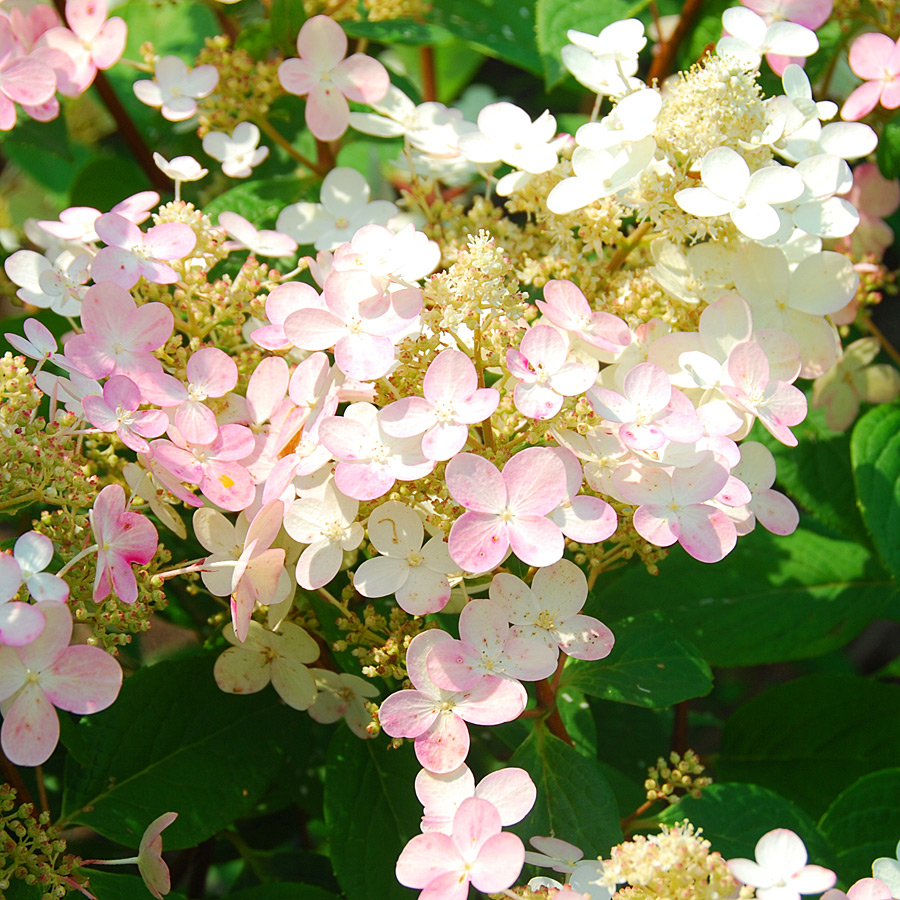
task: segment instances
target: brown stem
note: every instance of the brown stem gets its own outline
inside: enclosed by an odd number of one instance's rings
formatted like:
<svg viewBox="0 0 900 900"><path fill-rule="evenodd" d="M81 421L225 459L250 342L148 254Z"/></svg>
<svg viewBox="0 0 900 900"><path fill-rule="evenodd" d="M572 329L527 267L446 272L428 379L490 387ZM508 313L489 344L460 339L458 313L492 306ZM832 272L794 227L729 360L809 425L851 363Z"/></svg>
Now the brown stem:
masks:
<svg viewBox="0 0 900 900"><path fill-rule="evenodd" d="M224 12L220 4L214 2L211 5L214 9L217 20L223 32L229 39L232 46L240 33L240 27L238 23Z"/></svg>
<svg viewBox="0 0 900 900"><path fill-rule="evenodd" d="M545 720L549 731L569 745L574 747L574 742L568 733L556 704L556 688L557 678L555 673L552 684L548 678L535 683L537 699L539 707L548 712ZM557 671L558 674L565 661L566 655L562 655Z"/></svg>
<svg viewBox="0 0 900 900"><path fill-rule="evenodd" d="M336 154L332 143L327 142L316 139L317 155L317 163L320 171L326 173L332 170L336 164Z"/></svg>
<svg viewBox="0 0 900 900"><path fill-rule="evenodd" d="M328 170L322 170L319 166L297 150L282 134L275 129L267 119L260 117L257 121L259 126L269 138L277 144L283 149L293 158L316 174L324 177Z"/></svg>
<svg viewBox="0 0 900 900"><path fill-rule="evenodd" d="M688 748L688 720L690 704L690 700L685 700L676 704L674 708L674 719L670 749L682 756Z"/></svg>
<svg viewBox="0 0 900 900"><path fill-rule="evenodd" d="M628 816L621 820L620 825L621 829L627 838L628 830L628 826L651 807L656 801L647 800L632 813Z"/></svg>
<svg viewBox="0 0 900 900"><path fill-rule="evenodd" d="M16 792L19 802L28 803L34 805L34 801L28 789L24 783L15 765L9 760L0 748L0 775Z"/></svg>
<svg viewBox="0 0 900 900"><path fill-rule="evenodd" d="M659 46L659 51L651 64L646 81L651 82L655 79L660 82L675 70L677 54L680 45L691 29L703 6L704 0L685 0L678 22L670 38Z"/></svg>
<svg viewBox="0 0 900 900"><path fill-rule="evenodd" d="M422 82L422 89L423 101L429 102L437 100L435 64L433 47L426 45L420 48L420 63Z"/></svg>

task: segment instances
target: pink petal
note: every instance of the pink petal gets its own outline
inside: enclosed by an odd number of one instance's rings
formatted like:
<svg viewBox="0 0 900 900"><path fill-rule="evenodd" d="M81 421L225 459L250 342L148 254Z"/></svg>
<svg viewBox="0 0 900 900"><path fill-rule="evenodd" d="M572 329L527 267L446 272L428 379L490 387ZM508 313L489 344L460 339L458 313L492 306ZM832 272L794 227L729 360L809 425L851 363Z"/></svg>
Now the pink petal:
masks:
<svg viewBox="0 0 900 900"><path fill-rule="evenodd" d="M449 460L463 449L468 439L468 426L449 422L438 422L423 435L422 444L422 452L428 459L438 461Z"/></svg>
<svg viewBox="0 0 900 900"><path fill-rule="evenodd" d="M0 91L13 101L30 106L37 106L49 100L56 90L56 75L50 67L34 59L23 57L8 63L0 74Z"/></svg>
<svg viewBox="0 0 900 900"><path fill-rule="evenodd" d="M499 812L489 801L474 796L462 800L453 817L452 839L464 860L470 861L477 857L485 843L492 837L500 833L501 823Z"/></svg>
<svg viewBox="0 0 900 900"><path fill-rule="evenodd" d="M849 53L849 60L850 66L854 73L865 80L884 80L885 70L897 44L887 35L876 32L869 32L861 35L854 40Z"/></svg>
<svg viewBox="0 0 900 900"><path fill-rule="evenodd" d="M681 528L678 516L673 512L665 507L651 506L641 506L635 511L633 520L635 528L639 534L651 543L657 546L667 547L675 543L680 536Z"/></svg>
<svg viewBox="0 0 900 900"><path fill-rule="evenodd" d="M96 647L85 645L75 645L67 648L57 659L52 666L41 674L41 684L49 700L58 708L79 714L92 714L110 706L118 696L123 676L121 667L117 661L106 652Z"/></svg>
<svg viewBox="0 0 900 900"><path fill-rule="evenodd" d="M557 414L562 407L563 399L562 395L554 390L548 384L538 383L521 383L516 386L514 393L515 406L524 416L541 421L551 418Z"/></svg>
<svg viewBox="0 0 900 900"><path fill-rule="evenodd" d="M345 57L347 49L347 38L341 26L330 17L323 15L318 15L306 20L298 33L297 46L299 56L308 61L319 72L329 72Z"/></svg>
<svg viewBox="0 0 900 900"><path fill-rule="evenodd" d="M72 632L72 617L67 605L52 601L44 601L34 605L44 616L45 624L41 634L31 643L18 649L17 652L22 664L33 672L40 672L48 668L68 647Z"/></svg>
<svg viewBox="0 0 900 900"><path fill-rule="evenodd" d="M463 861L453 841L448 835L433 832L426 834L418 835L409 841L401 853L396 865L396 878L402 885L412 888L424 888L440 876L448 872L454 874L463 868Z"/></svg>
<svg viewBox="0 0 900 900"><path fill-rule="evenodd" d="M443 773L455 770L465 759L469 751L470 739L467 726L463 720L451 711L443 711L438 714L435 722L429 730L415 739L415 750L417 758L422 766L432 772Z"/></svg>
<svg viewBox="0 0 900 900"><path fill-rule="evenodd" d="M379 61L363 54L357 53L339 63L332 73L332 79L341 92L350 100L359 103L373 104L384 98L390 86L390 79L386 69Z"/></svg>
<svg viewBox="0 0 900 900"><path fill-rule="evenodd" d="M438 354L429 366L423 382L423 393L432 404L447 403L470 396L477 390L477 375L474 365L466 354L454 349L447 349Z"/></svg>
<svg viewBox="0 0 900 900"><path fill-rule="evenodd" d="M289 93L300 96L304 96L318 84L321 73L306 60L293 58L283 61L278 67L278 79L284 89Z"/></svg>
<svg viewBox="0 0 900 900"><path fill-rule="evenodd" d="M566 654L575 658L587 660L602 659L609 655L614 645L614 635L608 627L594 617L579 614L565 619L558 628L560 639L559 646Z"/></svg>
<svg viewBox="0 0 900 900"><path fill-rule="evenodd" d="M720 510L704 505L694 505L678 510L681 529L679 541L684 549L692 556L702 562L718 562L734 549L737 539L735 526L731 519Z"/></svg>
<svg viewBox="0 0 900 900"><path fill-rule="evenodd" d="M23 602L7 602L0 605L0 644L12 647L19 647L30 644L41 634L45 624L45 618L42 612L34 605Z"/></svg>
<svg viewBox="0 0 900 900"><path fill-rule="evenodd" d="M151 227L147 232L144 238L145 246L152 256L158 259L169 260L181 259L189 254L194 248L196 244L196 234L187 224L176 222L168 222Z"/></svg>
<svg viewBox="0 0 900 900"><path fill-rule="evenodd" d="M549 519L541 516L518 516L508 523L508 539L513 552L521 561L534 566L546 566L551 565L561 559L565 548L565 540L558 526Z"/></svg>
<svg viewBox="0 0 900 900"><path fill-rule="evenodd" d="M500 815L501 823L504 827L515 824L526 816L533 806L536 798L536 788L531 778L525 770L513 766L489 774L483 778L475 789L475 795L492 803Z"/></svg>
<svg viewBox="0 0 900 900"><path fill-rule="evenodd" d="M501 563L509 548L508 526L495 515L477 512L465 512L451 527L448 543L450 555L454 562L465 571L475 573L488 572Z"/></svg>
<svg viewBox="0 0 900 900"><path fill-rule="evenodd" d="M346 98L335 86L324 86L320 83L314 86L308 93L305 114L306 124L314 136L320 140L327 141L335 140L345 133L349 124L349 108Z"/></svg>
<svg viewBox="0 0 900 900"><path fill-rule="evenodd" d="M528 448L518 453L509 460L504 467L502 475L509 496L508 507L518 515L545 515L557 507L564 499L566 487L566 477L564 465L556 454L548 448Z"/></svg>
<svg viewBox="0 0 900 900"><path fill-rule="evenodd" d="M394 345L389 338L363 333L350 333L341 338L335 345L334 352L335 364L348 378L359 381L368 381L375 380L386 374L393 364L395 357Z"/></svg>
<svg viewBox="0 0 900 900"><path fill-rule="evenodd" d="M852 122L857 121L871 112L878 105L881 95L883 84L879 81L867 81L855 89L848 97L842 106L840 115L843 120Z"/></svg>
<svg viewBox="0 0 900 900"><path fill-rule="evenodd" d="M473 688L457 696L455 711L465 721L479 725L494 725L514 720L524 709L527 701L527 693L519 682L511 679L494 676L486 676Z"/></svg>
<svg viewBox="0 0 900 900"><path fill-rule="evenodd" d="M31 766L41 765L48 760L56 746L59 735L59 721L55 709L37 684L27 683L5 714L0 735L0 742L7 757L14 765Z"/></svg>
<svg viewBox="0 0 900 900"><path fill-rule="evenodd" d="M474 454L464 453L455 457L447 464L445 476L448 490L455 501L475 513L499 514L508 504L506 480L492 463Z"/></svg>
<svg viewBox="0 0 900 900"><path fill-rule="evenodd" d="M474 864L469 871L469 876L473 885L479 890L487 894L498 893L513 885L521 872L525 858L525 851L521 839L510 833L501 833L495 835L485 842Z"/></svg>
<svg viewBox="0 0 900 900"><path fill-rule="evenodd" d="M119 60L124 50L127 38L127 26L123 19L116 16L107 21L101 32L93 41L91 47L91 58L98 69L104 70L109 68Z"/></svg>

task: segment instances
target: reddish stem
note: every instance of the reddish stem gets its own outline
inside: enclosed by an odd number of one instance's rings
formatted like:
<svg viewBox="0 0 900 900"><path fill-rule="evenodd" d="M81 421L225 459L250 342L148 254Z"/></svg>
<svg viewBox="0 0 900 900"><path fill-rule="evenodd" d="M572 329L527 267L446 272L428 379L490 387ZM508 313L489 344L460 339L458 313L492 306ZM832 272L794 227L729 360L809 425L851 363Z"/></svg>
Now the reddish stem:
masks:
<svg viewBox="0 0 900 900"><path fill-rule="evenodd" d="M552 681L548 678L535 683L538 704L541 709L549 713L546 717L547 726L551 733L569 745L574 747L574 742L568 733L560 714L556 702L556 697L560 673L567 657L562 653L560 660Z"/></svg>
<svg viewBox="0 0 900 900"><path fill-rule="evenodd" d="M435 67L434 51L432 46L427 45L420 47L420 62L422 82L423 101L430 102L437 100L436 78Z"/></svg>
<svg viewBox="0 0 900 900"><path fill-rule="evenodd" d="M659 51L650 66L647 79L648 83L656 79L660 82L675 70L677 53L680 45L691 29L703 6L704 0L685 0L678 22L670 38L659 46Z"/></svg>

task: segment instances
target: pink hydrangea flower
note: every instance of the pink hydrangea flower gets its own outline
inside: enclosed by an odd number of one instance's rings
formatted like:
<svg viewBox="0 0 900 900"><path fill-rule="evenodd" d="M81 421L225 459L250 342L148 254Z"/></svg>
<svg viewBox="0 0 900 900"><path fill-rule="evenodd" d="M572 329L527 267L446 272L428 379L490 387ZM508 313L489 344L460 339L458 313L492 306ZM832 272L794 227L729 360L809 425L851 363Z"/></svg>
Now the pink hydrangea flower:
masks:
<svg viewBox="0 0 900 900"><path fill-rule="evenodd" d="M201 576L204 584L213 596L230 597L233 630L238 641L246 640L252 615L257 605L274 606L286 598L291 591L290 576L284 568L285 549L271 547L279 532L284 516L284 503L277 499L269 502L249 521L247 516L241 516L236 527L220 512L208 507L196 510L193 517L194 532L201 545L213 554L206 559Z"/></svg>
<svg viewBox="0 0 900 900"><path fill-rule="evenodd" d="M535 643L517 629L510 629L505 608L492 600L472 600L465 607L459 617L460 640L445 641L432 649L427 664L429 676L441 688L454 691L472 688L485 676L504 676L517 680L538 681L553 674L557 663L557 652L542 643Z"/></svg>
<svg viewBox="0 0 900 900"><path fill-rule="evenodd" d="M894 232L885 220L900 208L900 181L896 179L885 179L880 173L876 163L864 163L853 169L853 187L845 196L859 212L859 224L852 234L840 243L851 250L856 258L872 252L879 261L885 252L894 242Z"/></svg>
<svg viewBox="0 0 900 900"><path fill-rule="evenodd" d="M447 349L438 354L428 367L422 385L424 398L408 397L392 403L382 411L381 424L387 434L400 438L411 437L422 434L422 451L427 458L439 461L450 459L463 449L468 439L470 425L479 423L493 414L499 404L500 393L492 388L479 388L476 370L468 356L457 349Z"/></svg>
<svg viewBox="0 0 900 900"><path fill-rule="evenodd" d="M849 64L854 73L866 80L849 95L841 110L841 118L847 121L857 121L872 111L879 103L886 109L896 109L900 104L900 38L896 42L883 33L868 32L858 36L854 41L849 52Z"/></svg>
<svg viewBox="0 0 900 900"><path fill-rule="evenodd" d="M153 302L145 304L138 308L130 294L119 285L109 282L93 286L85 296L82 308L81 322L84 332L69 339L65 347L65 355L77 369L90 378L99 378L115 374L126 375L139 384L150 373L161 373L161 364L151 353L168 341L174 326L173 313L161 303Z"/></svg>
<svg viewBox="0 0 900 900"><path fill-rule="evenodd" d="M137 583L132 568L132 564L147 565L155 554L158 542L157 530L146 517L136 513L126 511L124 490L119 484L112 484L107 486L99 493L89 514L90 522L98 548L93 597L95 603L104 600L113 589L123 603L133 603L138 597Z"/></svg>
<svg viewBox="0 0 900 900"><path fill-rule="evenodd" d="M746 505L751 517L743 533L752 529L757 519L768 530L775 534L786 535L793 533L799 524L799 512L792 502L784 495L772 489L776 476L776 464L771 452L764 445L754 441L745 441L740 445L741 459L738 465L732 469L732 475L742 481L752 493L752 500Z"/></svg>
<svg viewBox="0 0 900 900"><path fill-rule="evenodd" d="M544 299L536 301L538 308L554 325L567 331L571 336L609 355L615 355L631 343L632 337L627 325L622 319L609 313L592 310L582 291L573 282L562 280L550 280L544 287Z"/></svg>
<svg viewBox="0 0 900 900"><path fill-rule="evenodd" d="M0 131L7 131L13 128L16 122L16 103L29 107L36 107L49 101L54 95L57 85L57 75L51 67L33 57L20 55L9 19L0 15Z"/></svg>
<svg viewBox="0 0 900 900"><path fill-rule="evenodd" d="M126 289L131 289L143 276L149 283L171 284L178 280L178 272L161 260L178 260L188 255L196 246L196 235L191 227L181 222L165 222L152 227L144 234L135 224L125 217L113 212L100 216L96 221L95 226L98 235L108 246L100 250L93 261L91 271L95 283L112 282Z"/></svg>
<svg viewBox="0 0 900 900"><path fill-rule="evenodd" d="M634 526L640 535L657 546L670 546L677 542L693 557L703 562L716 562L724 558L736 546L737 536L735 526L727 514L706 502L717 496L728 482L730 472L710 457L697 465L672 471L650 466L624 466L616 470L612 479L615 491L625 501L637 507L634 514Z"/></svg>
<svg viewBox="0 0 900 900"><path fill-rule="evenodd" d="M233 359L223 351L214 347L204 347L193 353L187 363L186 374L188 382L186 386L173 378L164 380L163 384L170 396L157 399L157 405L164 407L174 407L174 425L187 442L200 444L210 443L216 438L218 431L215 414L204 402L209 398L221 398L235 387L238 377L237 367Z"/></svg>
<svg viewBox="0 0 900 900"><path fill-rule="evenodd" d="M894 894L888 884L876 878L863 878L853 884L846 893L837 889L832 889L823 894L821 900L892 900Z"/></svg>
<svg viewBox="0 0 900 900"><path fill-rule="evenodd" d="M527 696L521 684L511 679L489 676L482 679L472 688L463 692L441 689L428 674L427 659L433 647L453 639L445 632L430 630L417 635L409 645L407 656L407 670L414 689L399 691L385 699L381 706L379 717L384 731L391 736L415 738L415 752L420 763L430 771L438 773L450 772L459 767L467 755L470 743L466 722L483 725L495 725L515 719L525 707Z"/></svg>
<svg viewBox="0 0 900 900"><path fill-rule="evenodd" d="M423 889L418 900L464 900L468 897L470 884L485 894L501 893L516 881L524 863L524 847L518 836L502 831L500 814L490 802L477 797L472 797L462 801L454 816L451 835L433 832L416 836L403 849L396 866L396 877L403 886Z"/></svg>
<svg viewBox="0 0 900 900"><path fill-rule="evenodd" d="M59 721L54 706L81 715L95 713L110 706L117 697L122 681L122 669L114 658L99 648L86 645L69 646L73 625L71 613L64 603L44 601L35 605L46 619L44 630L36 640L23 647L0 646L0 695L4 716L0 739L5 754L15 765L34 766L43 764L52 754L59 738Z"/></svg>
<svg viewBox="0 0 900 900"><path fill-rule="evenodd" d="M158 817L148 825L140 841L137 863L141 877L149 891L157 900L161 900L171 890L171 882L170 873L167 865L162 858L162 840L161 833L174 822L179 814L175 812L167 812Z"/></svg>
<svg viewBox="0 0 900 900"><path fill-rule="evenodd" d="M141 401L141 391L131 379L123 375L114 375L104 384L102 397L92 396L85 397L82 403L85 416L92 425L104 432L115 432L125 445L134 451L145 453L149 451L149 445L146 439L158 437L164 433L169 423L166 414L159 410L138 411Z"/></svg>
<svg viewBox="0 0 900 900"><path fill-rule="evenodd" d="M414 481L430 473L434 467L434 462L423 455L417 438L395 438L386 433L381 425L381 412L369 403L354 403L349 406L342 416L332 416L323 420L320 427L320 440L339 462L335 470L335 482L342 493L358 500L372 500L384 495L397 480Z"/></svg>
<svg viewBox="0 0 900 900"><path fill-rule="evenodd" d="M252 454L255 444L252 432L243 426L235 424L226 424L221 427L213 441L200 444L188 442L173 426L168 430L172 441L161 439L151 443L151 452L155 460L179 480L198 485L201 492L215 504L229 511L243 510L253 501L255 494L254 482L248 471L240 462Z"/></svg>
<svg viewBox="0 0 900 900"><path fill-rule="evenodd" d="M464 453L453 458L446 467L446 484L453 499L468 510L452 525L448 543L451 557L463 570L474 573L488 572L502 561L510 547L518 558L529 565L549 565L561 558L564 548L564 537L559 527L547 517L563 500L566 492L566 476L563 462L549 448L529 448L515 455L506 464L502 473L490 462L474 454Z"/></svg>
<svg viewBox="0 0 900 900"><path fill-rule="evenodd" d="M346 59L347 38L342 28L331 17L320 15L306 20L297 37L298 58L288 59L281 63L278 72L279 81L287 92L301 96L307 95L305 114L306 124L315 137L324 141L334 140L343 135L349 124L349 100L359 103L372 103L382 99L387 92L390 82L387 71L381 63L370 57L358 53Z"/></svg>
<svg viewBox="0 0 900 900"><path fill-rule="evenodd" d="M572 657L590 660L602 659L609 655L614 645L614 637L610 629L596 618L584 615L580 612L587 598L588 590L586 577L578 566L563 558L552 565L538 569L530 588L518 577L502 572L492 579L489 598L502 609L508 619L515 627L515 633L528 643L551 649L555 663L560 650Z"/></svg>
<svg viewBox="0 0 900 900"><path fill-rule="evenodd" d="M732 874L738 881L756 888L756 896L763 900L800 900L801 894L818 894L831 888L837 882L835 873L821 866L807 865L808 854L803 842L797 834L787 829L779 828L765 834L757 843L755 852L756 860L740 859L728 860L728 866Z"/></svg>
<svg viewBox="0 0 900 900"><path fill-rule="evenodd" d="M636 365L624 377L623 394L601 387L590 388L588 399L594 411L605 420L618 425L618 434L623 443L632 450L645 451L658 450L667 440L679 443L693 443L703 436L703 428L689 400L672 385L665 371L651 362Z"/></svg>
<svg viewBox="0 0 900 900"><path fill-rule="evenodd" d="M536 797L536 788L530 776L524 769L509 767L488 774L476 786L474 777L470 769L464 764L450 773L439 774L423 769L418 773L415 782L416 795L424 808L420 827L423 833L436 832L451 834L455 812L463 801L471 797L476 797L491 802L500 815L501 823L505 828L520 821L532 810Z"/></svg>
<svg viewBox="0 0 900 900"><path fill-rule="evenodd" d="M59 92L67 96L79 96L91 85L98 69L107 70L118 61L124 51L127 35L126 21L118 17L107 19L107 0L67 0L65 12L69 28L53 28L43 34L41 44L59 50L71 60L75 71L59 80Z"/></svg>
<svg viewBox="0 0 900 900"><path fill-rule="evenodd" d="M58 221L40 220L36 223L43 231L61 241L69 241L92 243L99 239L95 230L96 221L101 215L99 210L89 207L71 207L61 212ZM159 194L153 191L143 191L129 197L112 207L110 211L121 215L138 226L149 217L150 211L160 200Z"/></svg>
<svg viewBox="0 0 900 900"><path fill-rule="evenodd" d="M597 375L597 364L591 365L568 360L568 347L565 338L555 329L546 325L537 325L528 330L521 342L519 350L511 348L506 351L506 365L509 372L519 382L514 389L514 401L517 409L525 416L539 420L551 418L560 411L564 398L581 394L593 385Z"/></svg>
<svg viewBox="0 0 900 900"><path fill-rule="evenodd" d="M797 440L789 428L801 423L807 414L807 403L805 395L795 386L770 378L769 362L762 347L754 341L739 344L729 355L728 370L732 385L723 385L721 390L732 402L758 418L764 426L776 439L789 446L797 446Z"/></svg>

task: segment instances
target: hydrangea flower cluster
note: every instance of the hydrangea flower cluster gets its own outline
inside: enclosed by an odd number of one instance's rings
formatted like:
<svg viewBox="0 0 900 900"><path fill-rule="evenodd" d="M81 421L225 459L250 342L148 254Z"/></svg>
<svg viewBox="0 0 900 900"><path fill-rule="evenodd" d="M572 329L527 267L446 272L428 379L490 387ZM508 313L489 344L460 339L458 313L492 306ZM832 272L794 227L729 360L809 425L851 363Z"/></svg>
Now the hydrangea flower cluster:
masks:
<svg viewBox="0 0 900 900"><path fill-rule="evenodd" d="M726 12L717 51L662 89L636 77L645 33L638 19L615 23L596 35L570 31L562 62L598 98L590 121L566 135L549 109L535 118L509 101L489 102L471 119L435 101L414 105L375 58L348 51L345 31L328 15L307 18L276 77L286 93L305 98L305 120L324 161L346 130L402 139L410 182L406 202L378 199L358 171L332 166L323 175L320 198L284 205L271 232L226 209L214 223L190 204L142 191L106 211L76 206L34 226L36 250L17 250L4 265L22 300L71 320L63 346L35 319L8 340L35 364L32 389L63 438L105 448L107 462L80 502L83 524L26 533L0 560L0 743L13 763L38 766L50 757L60 732L54 707L88 715L112 704L123 680L119 662L98 647L72 643L73 609L142 608L166 578L192 573L222 606L222 644L214 679L223 692L248 695L272 685L286 705L326 724L342 717L360 739L385 734L415 744L422 829L397 860L397 879L429 900L508 891L528 861L571 874L568 885L537 884L566 896L609 896L618 884L647 885L616 851L604 873L564 841L535 837L536 855L506 828L527 816L537 791L526 771L511 766L476 782L467 764L472 727L512 723L571 660L597 661L611 654L616 636L584 606L612 560L637 556L652 569L674 544L702 564L721 562L758 523L779 536L797 529L798 511L774 486L775 457L750 435L755 426L790 448L808 409L798 379L815 379L812 394L834 428L848 428L862 403L890 400L900 393L897 369L873 364L878 341L864 338L843 349L836 322L857 300L861 283L852 240L884 249L885 197L866 199L867 169L848 165L875 149L873 129L856 121L876 106L900 106L898 51L885 35L862 35L850 52L851 68L866 81L847 101L836 124L834 103L816 103L800 63L817 50L818 4L749 3ZM104 0L68 0L65 29L46 8L0 18L0 129L13 127L17 106L39 121L55 116L55 93L78 95L123 53L124 23L107 17ZM798 836L781 828L760 840L756 859L711 863L707 887L775 900L833 888L834 873L809 865ZM335 665L303 604L314 594L353 619L343 598L394 598L404 620L380 643L366 624L366 675L389 674L400 687L376 705L377 687ZM189 120L218 86L219 70L169 56L133 86L136 96L172 122ZM256 123L242 120L230 133L207 131L201 145L231 178L245 178L269 156ZM450 188L483 180L528 225L500 228L490 201L450 202ZM160 572L161 538L147 511L180 539L191 535L207 554ZM158 897L169 884L158 864L159 832L171 819L154 823L142 851ZM194 159L157 159L176 186L207 174ZM782 77L784 93L764 100L756 80L763 56ZM670 830L657 843L679 843L707 859L693 832ZM458 612L458 638L424 617ZM285 274L256 262L258 256L293 260ZM729 113L698 127L712 98ZM214 266L237 259L238 273L221 278Z"/></svg>

